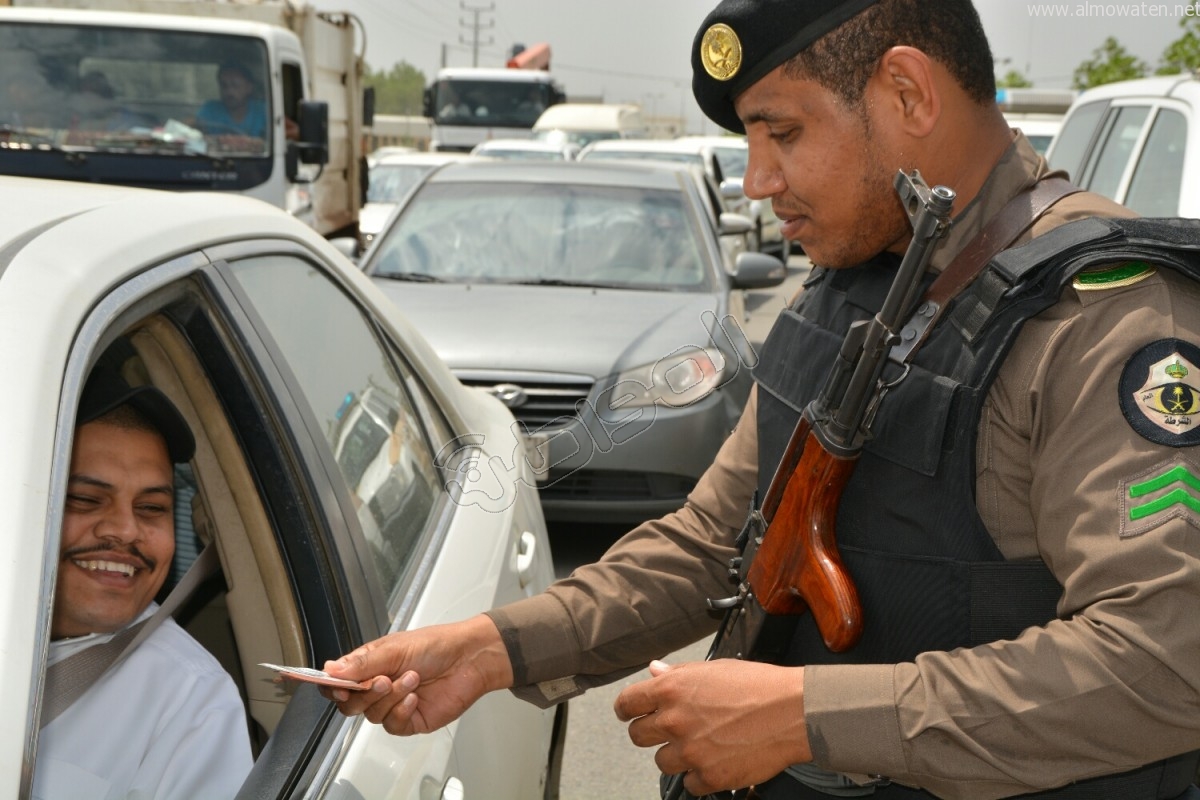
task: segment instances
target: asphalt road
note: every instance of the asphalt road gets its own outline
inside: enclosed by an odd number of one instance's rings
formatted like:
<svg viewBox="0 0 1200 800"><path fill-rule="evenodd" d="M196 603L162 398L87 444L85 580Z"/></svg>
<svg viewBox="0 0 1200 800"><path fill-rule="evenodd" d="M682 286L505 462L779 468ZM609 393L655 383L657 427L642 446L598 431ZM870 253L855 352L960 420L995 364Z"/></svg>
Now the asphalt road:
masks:
<svg viewBox="0 0 1200 800"><path fill-rule="evenodd" d="M658 798L658 771L653 760L653 750L635 747L629 740L624 725L617 720L612 710L615 698L623 688L649 676L643 671L621 681L596 689L570 701L569 721L560 791L560 800L637 800ZM550 533L558 575L565 578L575 567L594 560L626 530L622 526L551 526ZM788 280L772 290L749 292L746 304L749 318L743 327L748 339L756 348L764 339L777 313L795 293L807 272L808 262L803 256L790 259ZM666 657L669 663L702 660L707 652L708 640L703 640Z"/></svg>

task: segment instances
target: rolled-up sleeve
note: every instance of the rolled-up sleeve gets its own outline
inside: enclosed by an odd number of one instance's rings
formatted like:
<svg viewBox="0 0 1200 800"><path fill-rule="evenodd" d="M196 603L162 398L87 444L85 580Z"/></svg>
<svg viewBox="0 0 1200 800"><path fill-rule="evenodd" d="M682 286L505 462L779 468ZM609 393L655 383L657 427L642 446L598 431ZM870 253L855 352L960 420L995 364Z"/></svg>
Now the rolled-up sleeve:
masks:
<svg viewBox="0 0 1200 800"><path fill-rule="evenodd" d="M523 698L543 705L563 701L593 686L611 682L643 667L649 662L714 632L720 618L707 609L706 599L732 593L726 565L736 553L735 540L743 524L757 479L756 393L753 389L743 415L680 511L640 525L616 542L596 565L584 565L540 595L488 612L500 631L513 664L515 692Z"/></svg>

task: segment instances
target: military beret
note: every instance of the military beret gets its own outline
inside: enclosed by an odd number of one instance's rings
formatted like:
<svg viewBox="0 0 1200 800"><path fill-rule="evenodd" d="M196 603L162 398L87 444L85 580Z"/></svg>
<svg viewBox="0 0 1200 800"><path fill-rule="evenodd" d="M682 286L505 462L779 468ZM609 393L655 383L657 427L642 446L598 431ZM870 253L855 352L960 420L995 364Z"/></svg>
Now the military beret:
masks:
<svg viewBox="0 0 1200 800"><path fill-rule="evenodd" d="M821 37L879 0L722 0L701 25L692 46L693 91L700 108L710 119L730 131L745 133L744 128L734 110L734 99L753 84Z"/></svg>

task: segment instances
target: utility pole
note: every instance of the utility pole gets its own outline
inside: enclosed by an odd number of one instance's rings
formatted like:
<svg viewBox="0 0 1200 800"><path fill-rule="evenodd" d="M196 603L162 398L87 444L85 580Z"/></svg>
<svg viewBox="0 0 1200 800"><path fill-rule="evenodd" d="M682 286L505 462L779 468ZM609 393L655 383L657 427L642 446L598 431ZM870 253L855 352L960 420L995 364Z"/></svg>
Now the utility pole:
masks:
<svg viewBox="0 0 1200 800"><path fill-rule="evenodd" d="M460 33L460 44L471 46L472 52L472 67L478 67L478 58L481 45L491 45L494 40L490 38L485 42L480 42L480 31L494 28L495 24L493 20L484 25L480 22L480 13L494 11L494 2L485 8L481 7L471 7L460 1L460 9L473 13L473 22L469 23L460 18L460 26L472 29L470 42L464 40Z"/></svg>

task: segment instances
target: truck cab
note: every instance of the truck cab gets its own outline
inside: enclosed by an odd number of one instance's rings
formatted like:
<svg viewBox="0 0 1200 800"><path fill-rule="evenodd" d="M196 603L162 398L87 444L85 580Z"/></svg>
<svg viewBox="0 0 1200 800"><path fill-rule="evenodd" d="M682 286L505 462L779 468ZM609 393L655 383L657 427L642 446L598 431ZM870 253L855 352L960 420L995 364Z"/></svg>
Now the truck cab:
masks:
<svg viewBox="0 0 1200 800"><path fill-rule="evenodd" d="M532 127L545 109L565 100L565 95L549 73L543 70L508 68L448 68L438 71L435 81L424 91L424 114L432 120L432 150L469 152L475 145L489 139L533 138Z"/></svg>
<svg viewBox="0 0 1200 800"><path fill-rule="evenodd" d="M300 38L288 28L262 21L189 16L186 3L176 2L179 14L39 8L0 8L0 174L179 190L232 191L256 197L283 208L326 235L355 228L362 190L334 184L358 181L341 169L324 169L329 157L348 158L345 148L331 154L328 103L314 103L308 55Z"/></svg>

